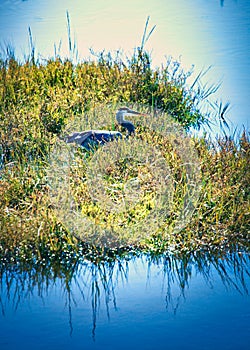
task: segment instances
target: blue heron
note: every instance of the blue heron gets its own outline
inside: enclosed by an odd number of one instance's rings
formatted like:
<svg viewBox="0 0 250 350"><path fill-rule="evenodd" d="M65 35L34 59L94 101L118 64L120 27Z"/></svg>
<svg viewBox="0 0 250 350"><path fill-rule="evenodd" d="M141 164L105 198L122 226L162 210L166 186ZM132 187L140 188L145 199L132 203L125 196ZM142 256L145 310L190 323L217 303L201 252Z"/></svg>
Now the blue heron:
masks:
<svg viewBox="0 0 250 350"><path fill-rule="evenodd" d="M110 142L123 137L121 133L117 131L101 130L89 130L81 132L76 132L66 137L65 141L68 143L74 143L78 144L87 150L89 150L94 147L99 145L103 145L108 142ZM127 129L127 133L126 137L128 137L135 132L135 127L132 122L125 119L125 116L144 115L144 114L133 110L126 107L123 107L117 110L116 116L116 120L123 128Z"/></svg>

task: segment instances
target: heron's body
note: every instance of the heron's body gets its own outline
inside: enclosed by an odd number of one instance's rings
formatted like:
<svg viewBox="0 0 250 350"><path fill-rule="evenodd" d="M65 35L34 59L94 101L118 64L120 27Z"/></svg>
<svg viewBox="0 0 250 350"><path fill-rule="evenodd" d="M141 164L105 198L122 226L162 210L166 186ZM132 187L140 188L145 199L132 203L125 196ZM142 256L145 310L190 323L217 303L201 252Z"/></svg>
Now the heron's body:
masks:
<svg viewBox="0 0 250 350"><path fill-rule="evenodd" d="M87 150L89 150L94 147L99 145L103 145L107 143L118 139L124 137L121 133L117 131L101 130L89 130L81 132L76 132L66 137L66 143L70 143L74 142L80 145ZM127 137L134 133L135 129L134 124L129 121L125 120L125 115L143 115L143 114L132 110L126 107L123 107L118 110L116 114L116 119L118 123L122 126L127 129L128 132L126 136Z"/></svg>
<svg viewBox="0 0 250 350"><path fill-rule="evenodd" d="M69 136L67 138L66 142L69 143L75 142L84 148L88 150L98 145L103 145L108 142L114 141L115 139L122 138L122 134L121 133L116 131L96 130L86 130L88 131L80 132L76 132Z"/></svg>

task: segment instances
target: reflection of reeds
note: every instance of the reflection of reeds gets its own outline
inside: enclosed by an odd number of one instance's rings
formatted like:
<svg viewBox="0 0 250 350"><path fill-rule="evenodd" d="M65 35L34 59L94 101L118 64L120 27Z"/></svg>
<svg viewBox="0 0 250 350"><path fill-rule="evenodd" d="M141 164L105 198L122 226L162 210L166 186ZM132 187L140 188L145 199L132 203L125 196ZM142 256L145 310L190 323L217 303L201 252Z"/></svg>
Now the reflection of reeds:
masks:
<svg viewBox="0 0 250 350"><path fill-rule="evenodd" d="M236 253L234 252L228 253L217 252L207 253L198 252L185 254L181 257L177 258L175 256L167 254L162 256L151 256L149 259L149 270L152 263L162 266L162 273L164 284L166 287L166 302L168 307L172 306L175 312L177 311L181 297L185 297L185 291L188 287L193 275L200 274L210 287L213 283L213 279L211 278L212 270L216 271L225 287L235 289L241 294L249 294L249 287L246 283L245 279L250 276L249 269L249 255L245 253ZM174 284L178 285L180 290L180 294L174 302L172 288Z"/></svg>
<svg viewBox="0 0 250 350"><path fill-rule="evenodd" d="M203 253L188 254L180 256L169 254L158 256L147 255L136 258L128 254L126 258L107 259L92 263L81 258L75 260L72 265L67 269L63 266L43 265L35 267L7 266L1 270L1 287L0 302L2 314L4 317L6 305L11 305L16 311L21 302L26 299L30 299L35 294L46 301L49 289L58 288L62 290L68 308L70 333L73 333L72 306L81 307L76 301L75 294L80 295L83 303L88 303L89 295L92 311L92 336L95 337L99 309L105 307L108 319L110 315L110 302L115 310L117 306L116 289L129 282L129 265L138 259L146 260L148 267L148 273L147 277L150 283L150 269L155 265L160 268L162 283L166 296L166 307L170 310L171 306L176 313L181 299L185 297L185 292L194 275L199 273L210 286L213 282L212 272L216 271L222 282L228 288L233 288L242 294L249 294L249 289L246 280L250 275L248 270L249 262L249 256L245 253L228 252L223 254L219 253L215 254ZM180 293L178 297L174 296L172 290L173 286L178 286Z"/></svg>

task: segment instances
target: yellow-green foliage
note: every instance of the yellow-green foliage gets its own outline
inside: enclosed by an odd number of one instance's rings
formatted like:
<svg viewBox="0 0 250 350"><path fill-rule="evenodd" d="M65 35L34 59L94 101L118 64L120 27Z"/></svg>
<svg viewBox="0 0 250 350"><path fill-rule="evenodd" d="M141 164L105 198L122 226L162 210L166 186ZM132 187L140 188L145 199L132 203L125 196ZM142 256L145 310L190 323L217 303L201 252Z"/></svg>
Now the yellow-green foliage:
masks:
<svg viewBox="0 0 250 350"><path fill-rule="evenodd" d="M185 127L199 125L204 121L204 117L199 111L198 105L201 97L185 87L185 81L188 74L180 73L176 75L177 67L172 67L174 72L171 76L169 67L156 71L151 68L148 54L139 51L126 64L119 59L114 60L100 56L98 61L86 61L75 66L68 60L63 62L59 59L49 60L43 64L31 62L19 63L13 56L0 60L0 91L1 145L6 156L10 157L12 151L17 149L19 153L36 154L35 147L39 153L46 152L47 141L52 137L50 133L57 134L61 132L69 117L73 115L79 115L99 104L136 103L159 108L171 115Z"/></svg>
<svg viewBox="0 0 250 350"><path fill-rule="evenodd" d="M116 105L137 103L145 106L161 108L186 128L202 124L206 120L197 107L200 96L185 87L185 74L172 75L169 66L159 70L151 69L148 53L138 51L126 64L120 60L101 56L98 61L88 61L74 65L68 59L63 63L60 59L50 60L43 64L31 62L20 63L13 57L0 60L0 149L1 153L0 194L0 255L13 254L19 249L25 257L32 250L39 259L50 252L60 254L69 245L73 250L78 250L77 234L69 229L57 214L56 205L53 201L47 170L51 165L50 155L55 148L58 141L57 135L66 132L72 121L80 119L84 113L94 111L98 106L111 105L111 119L103 122L101 118L96 122L104 128L114 129L113 112ZM93 199L87 185L86 166L93 156L73 147L75 154L75 163L70 166L69 173L71 193L81 212L102 228L119 232L121 244L133 244L152 251L162 251L169 248L178 250L210 248L214 246L247 245L249 230L249 137L246 132L236 142L227 136L213 143L202 139L192 141L199 155L202 171L200 198L191 220L180 232L172 233L171 228L176 219L176 214L182 205L185 188L185 170L181 168L181 161L177 153L167 138L138 125L136 138L156 147L169 165L174 181L172 192L173 205L164 223L150 237L141 239L132 228L150 213L154 207L155 185L152 175L146 164L127 161L115 162L105 169L105 180L109 183L112 190L107 194L117 206L125 190L125 182L139 176L141 180L141 200L129 210L117 213L107 208L100 207ZM131 229L132 235L127 236Z"/></svg>

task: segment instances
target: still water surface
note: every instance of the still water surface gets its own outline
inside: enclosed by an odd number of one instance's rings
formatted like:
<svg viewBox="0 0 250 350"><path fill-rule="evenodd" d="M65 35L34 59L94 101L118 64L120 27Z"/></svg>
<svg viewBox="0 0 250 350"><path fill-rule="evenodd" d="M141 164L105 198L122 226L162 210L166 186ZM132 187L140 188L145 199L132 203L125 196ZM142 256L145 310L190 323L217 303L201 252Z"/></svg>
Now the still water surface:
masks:
<svg viewBox="0 0 250 350"><path fill-rule="evenodd" d="M218 258L214 256L187 256L177 260L170 255L160 259L151 259L145 256L124 260L96 265L83 261L72 268L72 275L62 272L53 273L48 269L18 273L14 271L3 274L0 298L1 311L0 320L0 346L1 350L24 349L163 349L215 349L248 350L250 342L250 299L248 294L250 286L249 269L249 258L243 254L231 254Z"/></svg>
<svg viewBox="0 0 250 350"><path fill-rule="evenodd" d="M239 129L243 124L249 129L250 71L250 0L188 0L135 0L122 1L112 0L83 0L64 0L60 1L54 0L0 0L0 40L2 44L11 42L19 56L29 53L28 30L30 26L37 54L45 58L54 55L54 45L62 56L68 56L68 41L66 11L70 14L72 39L76 41L79 59L90 56L89 47L97 51L123 49L129 56L140 43L147 15L151 17L150 26L157 25L146 47L152 53L153 62L156 66L166 62L166 56L170 56L181 61L184 68L189 69L193 64L195 68L194 78L201 70L213 66L204 78L204 83L214 84L222 82L221 89L213 96L213 100L222 100L225 104L228 100L232 106L228 116Z"/></svg>

